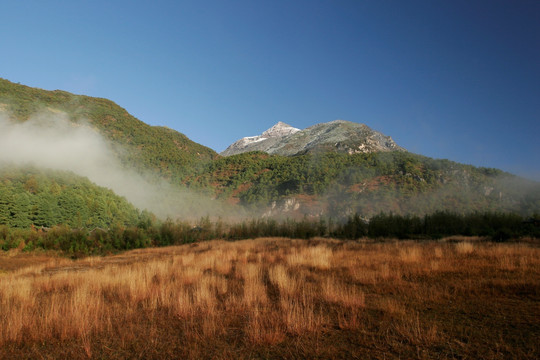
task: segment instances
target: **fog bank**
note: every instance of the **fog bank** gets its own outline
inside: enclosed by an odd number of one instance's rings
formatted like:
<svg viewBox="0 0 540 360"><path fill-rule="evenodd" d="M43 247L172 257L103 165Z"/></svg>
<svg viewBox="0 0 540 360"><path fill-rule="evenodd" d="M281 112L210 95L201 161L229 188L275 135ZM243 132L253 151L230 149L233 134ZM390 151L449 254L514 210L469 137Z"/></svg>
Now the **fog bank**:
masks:
<svg viewBox="0 0 540 360"><path fill-rule="evenodd" d="M8 115L0 111L0 163L10 163L21 166L28 165L59 170L70 171L87 178L96 184L110 189L119 195L123 196L141 210L145 208L161 218L171 217L192 220L208 215L213 217L229 215L234 216L236 211L225 204L180 187L172 185L150 174L140 174L122 166L111 144L87 122L81 120L76 123L69 120L65 113L44 112L35 116L24 122L17 122L10 120Z"/></svg>

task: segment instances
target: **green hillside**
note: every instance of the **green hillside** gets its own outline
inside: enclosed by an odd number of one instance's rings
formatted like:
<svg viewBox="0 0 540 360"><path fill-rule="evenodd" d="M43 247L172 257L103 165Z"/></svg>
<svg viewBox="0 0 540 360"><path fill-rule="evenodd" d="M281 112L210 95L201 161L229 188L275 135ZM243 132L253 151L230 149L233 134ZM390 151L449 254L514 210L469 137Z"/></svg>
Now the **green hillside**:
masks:
<svg viewBox="0 0 540 360"><path fill-rule="evenodd" d="M139 212L123 198L118 196L109 190L95 185L85 178L81 177L69 172L39 169L34 167L27 167L23 168L10 165L1 165L0 170L0 225L5 225L16 228L27 228L33 225L37 227L51 227L61 224L70 226L74 228L108 228L112 226L124 226L137 224L139 220Z"/></svg>
<svg viewBox="0 0 540 360"><path fill-rule="evenodd" d="M187 177L186 182L214 188L216 196L254 208L263 208L277 204L277 211L291 210L278 205L287 203L295 209L297 215L327 215L340 217L358 213L365 217L370 217L382 211L400 214L423 214L441 210L463 213L478 211L501 211L528 214L540 211L540 184L520 178L496 169L475 167L446 160L438 160L406 152L393 152L346 155L342 153L327 152L319 155L280 156L257 152L246 153L218 159L199 172Z"/></svg>
<svg viewBox="0 0 540 360"><path fill-rule="evenodd" d="M106 137L126 150L118 153L125 165L141 170L150 170L167 178L177 179L191 171L191 169L214 159L217 155L213 150L192 141L183 134L165 127L151 126L135 118L122 108L110 100L72 94L61 90L48 91L13 83L4 79L0 79L0 110L5 109L12 118L22 121L26 120L34 114L49 110L65 112L73 121L83 119L88 121L94 126Z"/></svg>

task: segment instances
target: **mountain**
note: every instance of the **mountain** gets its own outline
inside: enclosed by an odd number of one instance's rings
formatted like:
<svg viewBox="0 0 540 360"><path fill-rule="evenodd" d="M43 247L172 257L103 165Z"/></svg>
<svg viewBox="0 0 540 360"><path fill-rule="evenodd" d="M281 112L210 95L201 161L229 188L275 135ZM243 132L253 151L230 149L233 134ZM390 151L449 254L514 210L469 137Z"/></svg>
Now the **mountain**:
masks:
<svg viewBox="0 0 540 360"><path fill-rule="evenodd" d="M158 216L193 220L207 215L218 217L236 216L247 210L251 216L330 217L339 220L356 213L367 219L381 212L400 214L427 214L440 210L461 213L495 211L529 214L540 212L540 184L494 169L461 164L443 159L434 159L407 152L390 138L364 125L341 120L320 124L301 130L281 122L259 135L241 139L224 151L223 156L171 129L146 125L110 100L71 94L63 91L48 91L24 86L0 79L0 136L6 135L1 118L9 116L9 124L30 124L33 117L46 114L59 123L64 116L74 129L90 129L106 139L123 169L111 179L120 182L120 188L106 185L139 206L141 211L150 200L159 205L153 210ZM113 209L126 206L106 200L88 186L78 193L79 185L73 185L74 191L67 191L63 196L90 209L64 213L62 223L92 226L100 221L95 214L82 219L80 214L105 211L107 216L118 217ZM45 196L50 200L38 202L31 191L33 180L28 183L33 172L19 166L15 187L9 174L0 173L0 180L9 196L0 195L0 202L4 200L4 216L9 213L10 221L18 215L13 206L16 199L33 204L50 204L60 215L60 210L48 192ZM37 146L46 134L58 131L57 140L66 138L64 128L49 124L39 126L52 126L28 133L23 125L17 133L26 135L20 151ZM60 184L53 173L46 172L37 176L41 179L40 192ZM116 167L109 165L107 151L95 167L102 176L109 176ZM81 158L99 152L98 146L83 147ZM137 181L131 181L149 173L159 179L150 184L143 177ZM138 202L121 191L130 189L140 198ZM45 167L55 155L51 155L35 165ZM93 181L92 175L71 170ZM1 154L19 155L5 150ZM27 217L31 219L36 213L28 212ZM103 222L110 225L112 217Z"/></svg>
<svg viewBox="0 0 540 360"><path fill-rule="evenodd" d="M245 137L232 144L219 155L228 156L251 151L261 151L271 154L289 156L309 153L334 152L350 154L393 151L406 151L392 140L392 138L374 130L365 125L342 120L337 120L326 123L318 124L301 130L280 122L258 136Z"/></svg>
<svg viewBox="0 0 540 360"><path fill-rule="evenodd" d="M262 209L261 214L265 216L310 217L331 216L339 219L357 213L365 218L369 218L381 212L400 214L427 214L437 211L450 211L458 213L493 211L514 212L529 214L540 211L540 183L523 179L496 169L474 167L446 160L433 159L408 152L394 142L392 138L374 130L365 125L342 120L335 121L319 124L300 130L280 122L260 135L244 138L231 145L221 154L224 158L216 159L209 168L188 178L213 184L217 196L253 209Z"/></svg>
<svg viewBox="0 0 540 360"><path fill-rule="evenodd" d="M106 99L72 94L61 90L49 91L18 84L0 78L0 111L5 113L12 119L23 122L37 114L50 113L65 113L75 123L82 120L87 122L112 143L119 145L117 155L125 165L139 170L150 171L168 179L179 179L193 168L212 160L218 155L214 150L194 142L181 133L165 127L157 126L151 126L137 119L115 103Z"/></svg>

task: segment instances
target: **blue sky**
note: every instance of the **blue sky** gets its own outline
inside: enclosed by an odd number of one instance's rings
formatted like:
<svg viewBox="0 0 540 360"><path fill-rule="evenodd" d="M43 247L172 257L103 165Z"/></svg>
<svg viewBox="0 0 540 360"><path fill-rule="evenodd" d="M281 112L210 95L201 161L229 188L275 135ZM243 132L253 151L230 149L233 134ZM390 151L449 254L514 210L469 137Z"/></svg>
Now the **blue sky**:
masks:
<svg viewBox="0 0 540 360"><path fill-rule="evenodd" d="M50 90L56 89L111 99L141 120L152 125L164 125L182 132L195 141L220 152L240 137L259 134L280 120L300 128L337 119L363 123L394 138L397 143L413 152L479 166L495 167L540 181L540 1L508 0L342 1L338 0L206 1L20 1L4 0L0 5L0 76L14 82Z"/></svg>

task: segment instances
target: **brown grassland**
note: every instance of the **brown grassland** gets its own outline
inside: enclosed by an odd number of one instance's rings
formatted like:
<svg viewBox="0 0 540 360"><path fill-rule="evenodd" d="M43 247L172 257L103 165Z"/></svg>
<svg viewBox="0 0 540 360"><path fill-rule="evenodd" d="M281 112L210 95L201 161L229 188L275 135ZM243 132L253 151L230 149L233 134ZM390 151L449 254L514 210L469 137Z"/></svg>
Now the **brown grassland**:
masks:
<svg viewBox="0 0 540 360"><path fill-rule="evenodd" d="M120 255L71 260L60 257L12 252L0 254L0 358L71 359L248 359L252 358L325 359L390 359L395 358L458 359L540 359L540 247L536 241L501 244L469 239L422 242L406 241L341 241L329 239L295 240L280 238L265 238L233 242L212 241L180 246L129 251Z"/></svg>

